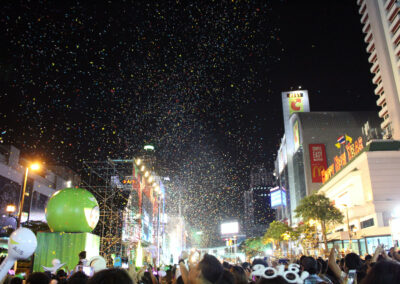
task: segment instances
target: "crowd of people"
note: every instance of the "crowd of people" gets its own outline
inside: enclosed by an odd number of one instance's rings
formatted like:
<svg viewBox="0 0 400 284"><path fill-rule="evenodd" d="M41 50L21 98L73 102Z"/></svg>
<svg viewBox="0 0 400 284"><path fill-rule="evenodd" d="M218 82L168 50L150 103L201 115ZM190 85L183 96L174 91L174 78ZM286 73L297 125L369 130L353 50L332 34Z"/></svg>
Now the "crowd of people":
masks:
<svg viewBox="0 0 400 284"><path fill-rule="evenodd" d="M283 259L273 260L269 258L256 258L252 262L234 263L219 260L215 256L208 254L201 255L198 251L190 254L184 253L178 264L165 266L156 270L150 264L138 269L132 266L127 269L111 268L102 269L91 276L86 275L82 270L76 270L72 273L68 273L61 269L54 274L47 272L36 272L29 275L25 281L26 284L137 284L207 284L211 283L222 284L240 284L299 283L312 284L316 283L339 284L347 283L364 284L391 284L400 283L400 252L393 248L387 251L382 246L378 246L374 254L361 257L355 253L348 253L343 258L338 257L338 247L333 247L328 258L306 256L302 256L297 259ZM22 279L15 277L6 279L5 284L17 284L24 283Z"/></svg>

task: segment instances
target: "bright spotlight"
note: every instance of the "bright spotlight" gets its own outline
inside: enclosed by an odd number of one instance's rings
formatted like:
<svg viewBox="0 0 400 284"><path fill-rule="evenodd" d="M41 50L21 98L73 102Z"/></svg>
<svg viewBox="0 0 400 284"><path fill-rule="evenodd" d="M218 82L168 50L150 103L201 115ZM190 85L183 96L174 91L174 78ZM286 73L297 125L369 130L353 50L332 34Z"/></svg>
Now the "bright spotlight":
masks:
<svg viewBox="0 0 400 284"><path fill-rule="evenodd" d="M33 164L29 167L33 170L39 170L40 168L40 164L36 163Z"/></svg>

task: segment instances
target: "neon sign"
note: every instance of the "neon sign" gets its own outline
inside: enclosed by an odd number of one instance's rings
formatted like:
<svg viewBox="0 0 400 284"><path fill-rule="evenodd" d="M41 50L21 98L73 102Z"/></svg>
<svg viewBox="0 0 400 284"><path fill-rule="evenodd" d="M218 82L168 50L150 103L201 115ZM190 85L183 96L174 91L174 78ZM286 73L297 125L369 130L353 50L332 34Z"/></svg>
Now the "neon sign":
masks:
<svg viewBox="0 0 400 284"><path fill-rule="evenodd" d="M329 166L326 170L322 170L321 172L322 178L322 182L324 183L326 182L345 166L364 149L362 137L360 137L353 143L348 143L345 147L346 151L339 155L334 157L334 163Z"/></svg>

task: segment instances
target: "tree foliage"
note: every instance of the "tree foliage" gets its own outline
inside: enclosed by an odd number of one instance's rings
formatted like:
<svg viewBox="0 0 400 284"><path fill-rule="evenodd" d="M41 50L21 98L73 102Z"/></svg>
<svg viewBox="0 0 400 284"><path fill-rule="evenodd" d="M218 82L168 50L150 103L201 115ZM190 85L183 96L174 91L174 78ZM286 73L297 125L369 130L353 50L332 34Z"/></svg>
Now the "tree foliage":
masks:
<svg viewBox="0 0 400 284"><path fill-rule="evenodd" d="M335 207L332 203L329 198L322 194L317 194L315 193L302 199L300 203L295 210L296 216L297 218L301 218L306 222L312 219L318 221L321 225L322 233L325 246L325 250L327 251L326 226L329 224L342 223L344 218L344 217L340 210Z"/></svg>
<svg viewBox="0 0 400 284"><path fill-rule="evenodd" d="M305 221L309 221L311 219L318 220L316 221L327 223L325 224L332 223L339 223L343 222L344 215L333 205L329 198L322 194L312 194L302 199L300 203L295 210L296 216L297 218L301 218Z"/></svg>
<svg viewBox="0 0 400 284"><path fill-rule="evenodd" d="M257 255L261 253L266 249L267 245L267 244L262 237L255 237L253 238L249 238L244 241L240 244L240 249L242 249L244 251L247 256L252 257Z"/></svg>
<svg viewBox="0 0 400 284"><path fill-rule="evenodd" d="M284 234L287 233L289 234L292 230L292 228L286 224L282 222L278 221L273 221L267 231L263 238L266 240L271 239L279 242L284 240Z"/></svg>

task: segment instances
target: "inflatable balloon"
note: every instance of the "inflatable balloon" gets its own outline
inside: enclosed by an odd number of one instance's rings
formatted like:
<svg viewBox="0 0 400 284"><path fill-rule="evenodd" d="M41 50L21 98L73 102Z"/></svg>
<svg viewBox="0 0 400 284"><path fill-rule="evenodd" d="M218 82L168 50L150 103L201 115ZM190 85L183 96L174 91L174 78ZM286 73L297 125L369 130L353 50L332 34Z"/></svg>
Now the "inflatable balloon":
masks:
<svg viewBox="0 0 400 284"><path fill-rule="evenodd" d="M8 243L8 256L5 258L0 266L0 280L1 282L8 272L13 266L15 261L28 258L35 252L37 245L37 240L35 234L30 230L26 228L19 228L11 234Z"/></svg>
<svg viewBox="0 0 400 284"><path fill-rule="evenodd" d="M98 272L99 271L107 268L105 259L103 257L99 256L94 256L89 260L89 264L94 270L94 272Z"/></svg>
<svg viewBox="0 0 400 284"><path fill-rule="evenodd" d="M91 232L96 226L99 219L99 206L94 196L87 190L79 188L65 188L54 193L48 202L46 209L46 218L50 229L54 232Z"/></svg>

